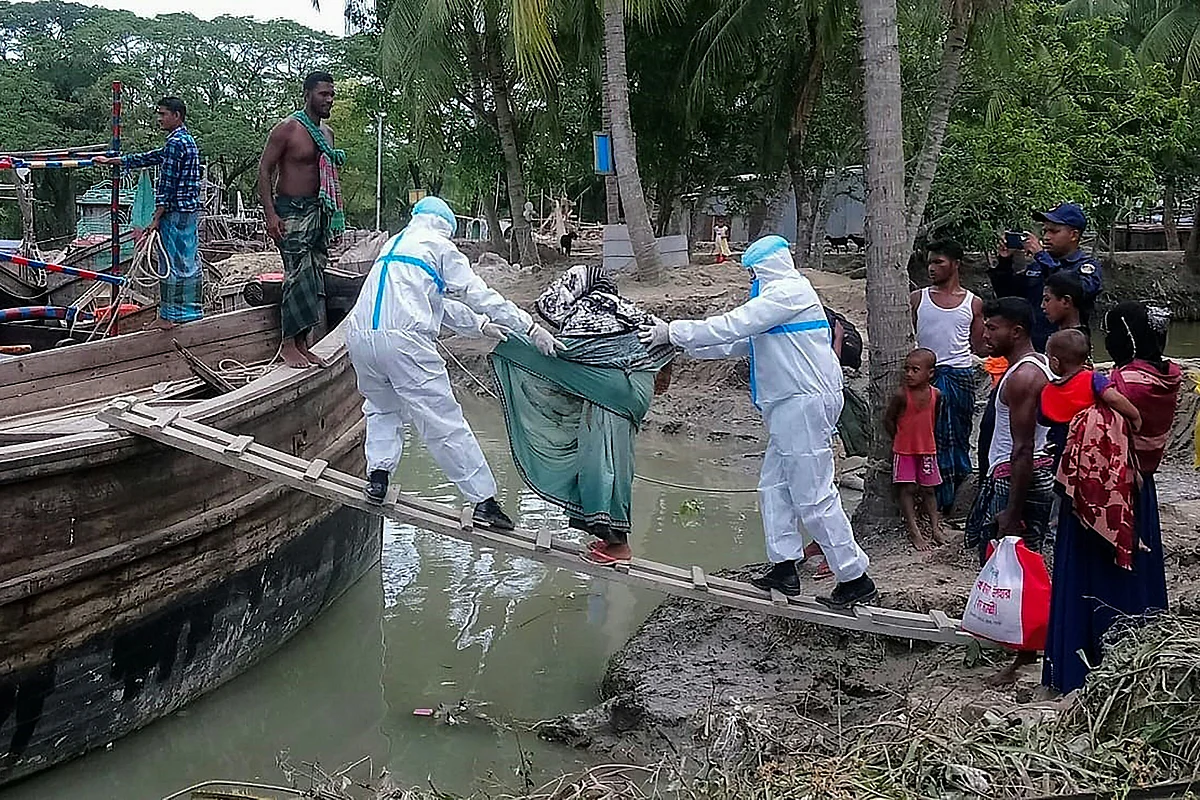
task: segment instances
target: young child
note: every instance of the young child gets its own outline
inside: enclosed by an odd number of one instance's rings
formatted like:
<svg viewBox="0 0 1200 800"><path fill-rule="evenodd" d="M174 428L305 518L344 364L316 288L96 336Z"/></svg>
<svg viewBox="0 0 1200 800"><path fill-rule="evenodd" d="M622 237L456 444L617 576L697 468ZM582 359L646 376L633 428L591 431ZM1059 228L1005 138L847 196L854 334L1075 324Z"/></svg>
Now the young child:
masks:
<svg viewBox="0 0 1200 800"><path fill-rule="evenodd" d="M1086 367L1090 352L1090 341L1078 327L1060 330L1051 335L1047 343L1048 364L1057 378L1042 390L1040 414L1049 427L1048 441L1053 444L1054 469L1056 473L1066 441L1070 422L1079 412L1097 403L1101 402L1127 419L1135 432L1141 428L1141 415L1137 408L1111 384L1105 376Z"/></svg>
<svg viewBox="0 0 1200 800"><path fill-rule="evenodd" d="M945 541L941 530L934 488L943 482L938 468L934 429L939 393L931 384L937 356L930 350L919 347L907 356L904 368L904 383L894 395L885 414L884 428L893 439L894 468L893 479L898 488L900 503L911 543L919 551L930 551L933 545L943 545ZM931 523L931 539L926 539L917 526L916 509L918 495Z"/></svg>
<svg viewBox="0 0 1200 800"><path fill-rule="evenodd" d="M1044 284L1042 303L1042 309L1048 321L1061 331L1071 329L1080 330L1086 338L1090 332L1081 322L1080 306L1084 301L1084 290L1078 278L1065 272L1057 272L1048 277Z"/></svg>

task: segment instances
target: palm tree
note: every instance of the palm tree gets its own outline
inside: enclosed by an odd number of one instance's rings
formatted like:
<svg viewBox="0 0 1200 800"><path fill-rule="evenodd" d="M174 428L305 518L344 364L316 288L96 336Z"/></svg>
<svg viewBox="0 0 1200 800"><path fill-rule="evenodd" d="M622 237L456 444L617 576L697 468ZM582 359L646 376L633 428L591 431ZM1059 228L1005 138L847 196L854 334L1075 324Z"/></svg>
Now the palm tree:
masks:
<svg viewBox="0 0 1200 800"><path fill-rule="evenodd" d="M636 144L630 114L628 77L626 63L624 0L603 0L605 77L604 97L610 116L613 152L621 198L625 211L627 227L637 267L636 274L639 280L655 283L661 281L663 270L662 261L646 204L637 163Z"/></svg>
<svg viewBox="0 0 1200 800"><path fill-rule="evenodd" d="M929 106L924 134L907 192L904 254L911 253L923 220L946 134L951 107L961 79L961 66L973 15L972 0L949 0L947 15L949 19L937 81Z"/></svg>
<svg viewBox="0 0 1200 800"><path fill-rule="evenodd" d="M732 74L744 69L747 64L764 64L752 112L761 119L761 172L769 174L785 168L789 174L797 215L796 258L802 262L809 252L808 241L811 229L808 211L824 182L824 169L812 170L804 161L810 122L821 98L826 65L840 46L853 21L853 8L844 0L802 0L796 3L773 0L719 0L712 15L701 28L694 43L695 57L690 89L695 115L703 114L706 98Z"/></svg>
<svg viewBox="0 0 1200 800"><path fill-rule="evenodd" d="M506 34L510 10L499 0L394 0L384 24L381 46L381 67L384 75L406 95L406 103L415 110L418 127L427 118L448 107L465 108L481 122L494 130L500 141L513 225L513 237L523 264L539 263L530 225L523 213L527 200L513 91L514 85L510 46Z"/></svg>
<svg viewBox="0 0 1200 800"><path fill-rule="evenodd" d="M913 343L913 331L908 299L907 252L904 247L907 234L901 106L902 94L896 0L859 0L861 23L861 52L863 65L866 160L864 172L866 191L866 277L868 320L868 335L871 345L870 395L875 418L880 420L893 388L898 385L903 362ZM889 463L886 439L876 434L874 452L880 463ZM870 478L875 485L887 480L880 469ZM877 513L877 509L860 509L860 514ZM870 492L866 495L888 496L887 492Z"/></svg>
<svg viewBox="0 0 1200 800"><path fill-rule="evenodd" d="M565 2L551 8L549 0L513 0L512 28L519 71L541 86L551 85L561 66L552 31L553 22L561 22L562 29L576 33L591 27L598 11L603 23L603 48L602 93L609 122L618 186L637 267L636 275L641 280L656 282L662 278L662 260L653 231L638 169L635 139L629 111L629 94L625 44L625 0L602 0L599 6L592 3ZM637 16L648 17L674 0L639 0L640 5L630 8ZM608 200L610 219L615 205L611 196Z"/></svg>

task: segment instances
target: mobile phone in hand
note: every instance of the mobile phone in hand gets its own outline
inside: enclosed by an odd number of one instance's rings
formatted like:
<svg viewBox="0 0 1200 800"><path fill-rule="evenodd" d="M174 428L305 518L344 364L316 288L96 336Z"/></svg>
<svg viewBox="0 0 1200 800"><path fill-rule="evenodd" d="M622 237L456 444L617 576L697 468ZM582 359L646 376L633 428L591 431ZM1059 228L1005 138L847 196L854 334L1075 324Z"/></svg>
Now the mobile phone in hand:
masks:
<svg viewBox="0 0 1200 800"><path fill-rule="evenodd" d="M1018 250L1024 248L1025 234L1019 231L1005 231L1004 238L1005 247L1011 250Z"/></svg>

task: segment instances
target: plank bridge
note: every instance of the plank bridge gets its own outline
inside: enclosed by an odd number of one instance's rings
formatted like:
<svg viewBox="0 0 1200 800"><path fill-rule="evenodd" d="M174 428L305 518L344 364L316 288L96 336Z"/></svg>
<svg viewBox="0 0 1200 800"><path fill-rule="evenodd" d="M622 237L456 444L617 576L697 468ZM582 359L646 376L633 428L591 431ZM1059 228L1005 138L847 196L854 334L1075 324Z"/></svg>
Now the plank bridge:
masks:
<svg viewBox="0 0 1200 800"><path fill-rule="evenodd" d="M409 525L562 568L694 600L843 629L903 639L963 644L973 639L960 629L959 622L938 611L918 613L862 605L846 611L831 610L811 596L788 597L774 590L769 594L746 583L708 575L699 565L687 568L636 558L627 564L601 565L582 560L582 545L554 537L549 529L502 531L474 524L470 506L459 511L448 506L400 494L400 486L393 486L382 505L368 502L363 495L364 479L331 469L324 459L306 460L256 443L251 436L230 434L180 415L182 410L148 406L128 397L111 402L97 417L113 427L300 491Z"/></svg>

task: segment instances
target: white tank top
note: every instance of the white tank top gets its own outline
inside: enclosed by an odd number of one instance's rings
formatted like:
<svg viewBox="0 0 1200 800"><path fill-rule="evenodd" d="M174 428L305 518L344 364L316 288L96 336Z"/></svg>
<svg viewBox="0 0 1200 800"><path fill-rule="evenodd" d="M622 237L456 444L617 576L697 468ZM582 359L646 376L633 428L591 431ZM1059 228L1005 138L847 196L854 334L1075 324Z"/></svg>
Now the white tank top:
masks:
<svg viewBox="0 0 1200 800"><path fill-rule="evenodd" d="M993 473L998 465L1009 462L1012 456L1013 444L1009 406L1001 400L1006 380L1021 366L1027 363L1032 363L1038 366L1051 381L1054 377L1043 354L1033 353L1024 357L1006 371L997 388L994 401L995 412L995 425L989 448L989 475ZM1034 440L1034 458L1045 456L1048 427L1035 423Z"/></svg>
<svg viewBox="0 0 1200 800"><path fill-rule="evenodd" d="M965 299L957 307L946 309L939 306L930 298L930 287L922 290L916 314L916 335L918 346L933 351L936 355L936 365L956 368L970 367L972 363L970 340L975 295L968 290Z"/></svg>

